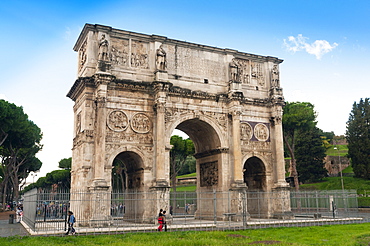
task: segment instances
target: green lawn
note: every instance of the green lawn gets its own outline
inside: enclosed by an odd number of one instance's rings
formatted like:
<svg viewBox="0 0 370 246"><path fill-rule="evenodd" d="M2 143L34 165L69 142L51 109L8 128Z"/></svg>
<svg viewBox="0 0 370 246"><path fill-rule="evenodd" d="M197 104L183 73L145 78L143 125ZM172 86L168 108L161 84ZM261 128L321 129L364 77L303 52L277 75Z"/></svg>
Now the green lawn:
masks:
<svg viewBox="0 0 370 246"><path fill-rule="evenodd" d="M370 239L370 223L363 224L338 225L307 227L273 228L251 230L231 231L193 231L142 233L128 233L113 235L69 236L53 237L55 236L43 237L16 237L0 238L0 245L5 246L34 246L67 245L116 245L155 246L159 245L163 246L182 245L220 245L224 246L229 245L277 245L281 246L286 245L336 245L344 246L355 245L369 245Z"/></svg>
<svg viewBox="0 0 370 246"><path fill-rule="evenodd" d="M196 186L195 184L193 185L181 186L177 186L176 189L176 191L181 191L181 192L185 191L194 192L196 191ZM173 191L172 187L171 190L172 191Z"/></svg>
<svg viewBox="0 0 370 246"><path fill-rule="evenodd" d="M195 172L193 173L187 174L179 176L176 177L178 178L185 178L192 177L196 177L196 173Z"/></svg>
<svg viewBox="0 0 370 246"><path fill-rule="evenodd" d="M322 182L307 184L300 185L300 189L324 190L340 190L342 189L341 184L341 178L339 177L326 177L328 178L324 178ZM345 190L346 189L354 189L358 191L358 194L363 194L365 190L370 191L370 180L368 180L352 177L345 177L344 175L343 180Z"/></svg>
<svg viewBox="0 0 370 246"><path fill-rule="evenodd" d="M348 151L348 146L346 145L334 145L332 146L326 151L326 155L333 156L338 156L338 153L341 157L342 155L343 157L347 155ZM338 152L338 149L333 149L335 148L339 148L339 153Z"/></svg>

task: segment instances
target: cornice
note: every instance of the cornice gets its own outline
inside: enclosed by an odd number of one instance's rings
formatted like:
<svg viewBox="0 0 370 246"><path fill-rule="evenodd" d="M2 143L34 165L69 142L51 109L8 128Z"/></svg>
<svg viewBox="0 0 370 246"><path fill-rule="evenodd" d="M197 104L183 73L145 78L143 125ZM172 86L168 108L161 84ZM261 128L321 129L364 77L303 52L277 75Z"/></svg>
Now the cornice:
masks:
<svg viewBox="0 0 370 246"><path fill-rule="evenodd" d="M184 41L173 39L167 37L154 34L151 35L135 32L117 29L110 26L101 25L97 24L85 24L85 25L79 36L77 41L74 47L74 51L78 51L87 34L90 31L99 32L104 32L111 36L120 37L131 38L144 41L151 42L160 42L165 44L169 44L176 45L181 47L202 50L210 52L214 52L221 53L227 55L232 55L237 58L248 59L255 61L266 62L272 62L278 64L282 63L283 60L275 57L258 55L239 51L227 48L220 48L212 46L200 44Z"/></svg>

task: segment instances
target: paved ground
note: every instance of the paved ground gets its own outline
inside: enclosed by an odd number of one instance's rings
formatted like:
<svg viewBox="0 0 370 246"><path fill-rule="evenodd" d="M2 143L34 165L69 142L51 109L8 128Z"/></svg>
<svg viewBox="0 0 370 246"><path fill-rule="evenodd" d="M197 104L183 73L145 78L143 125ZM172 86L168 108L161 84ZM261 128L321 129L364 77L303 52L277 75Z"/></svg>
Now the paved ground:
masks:
<svg viewBox="0 0 370 246"><path fill-rule="evenodd" d="M22 236L29 235L28 233L20 223L17 223L15 219L14 218L13 224L9 223L9 215L12 214L15 216L15 215L14 211L8 211L6 212L0 212L0 237L16 236L17 235Z"/></svg>

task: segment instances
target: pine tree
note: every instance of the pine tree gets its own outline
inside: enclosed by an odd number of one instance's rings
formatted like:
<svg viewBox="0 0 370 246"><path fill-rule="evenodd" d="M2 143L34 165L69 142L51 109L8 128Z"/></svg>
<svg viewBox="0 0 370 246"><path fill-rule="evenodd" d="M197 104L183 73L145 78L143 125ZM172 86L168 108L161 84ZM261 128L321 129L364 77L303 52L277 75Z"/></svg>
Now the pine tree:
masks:
<svg viewBox="0 0 370 246"><path fill-rule="evenodd" d="M348 155L351 160L352 165L355 176L363 178L370 179L370 103L369 98L364 99L366 100L361 99L358 103L354 102L353 107L347 122L347 127L346 136L348 144Z"/></svg>
<svg viewBox="0 0 370 246"><path fill-rule="evenodd" d="M325 149L323 142L320 135L320 129L315 127L308 130L301 130L298 135L296 143L296 148L295 155L297 163L297 170L299 174L299 179L301 183L310 182L314 182L319 181L327 175L327 171L324 167Z"/></svg>

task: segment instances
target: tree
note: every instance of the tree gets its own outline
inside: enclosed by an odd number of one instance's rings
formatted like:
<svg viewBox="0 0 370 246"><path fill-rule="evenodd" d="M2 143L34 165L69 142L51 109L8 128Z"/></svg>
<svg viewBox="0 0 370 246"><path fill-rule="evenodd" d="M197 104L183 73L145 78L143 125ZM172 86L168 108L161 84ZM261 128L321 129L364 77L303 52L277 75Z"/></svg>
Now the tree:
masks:
<svg viewBox="0 0 370 246"><path fill-rule="evenodd" d="M316 113L312 104L307 102L296 102L288 103L288 101L284 108L283 113L283 134L284 142L288 149L289 154L291 158L290 171L291 169L291 176L293 176L296 190L299 190L299 184L295 153L296 138L298 131L307 130L311 129L316 126Z"/></svg>
<svg viewBox="0 0 370 246"><path fill-rule="evenodd" d="M324 147L322 139L320 135L320 129L316 127L308 130L302 130L298 132L297 137L295 154L297 165L297 171L299 174L299 179L302 183L309 182L314 182L319 181L323 178L326 177L327 171L324 167L324 161L326 149Z"/></svg>
<svg viewBox="0 0 370 246"><path fill-rule="evenodd" d="M331 142L332 142L335 136L334 132L333 131L329 132L325 132L320 129L319 128L319 132L324 145L326 149L328 149L332 146Z"/></svg>
<svg viewBox="0 0 370 246"><path fill-rule="evenodd" d="M359 103L354 102L347 124L346 136L348 144L348 155L351 160L352 166L356 177L370 179L370 99L366 97L364 101L361 97Z"/></svg>
<svg viewBox="0 0 370 246"><path fill-rule="evenodd" d="M176 191L176 177L181 169L182 169L187 160L187 158L194 154L195 151L193 142L189 139L182 139L182 137L175 135L173 135L170 140L172 147L170 151L170 165L171 181L173 189L173 191Z"/></svg>
<svg viewBox="0 0 370 246"><path fill-rule="evenodd" d="M18 200L19 190L19 182L28 175L26 166L32 167L34 169L41 167L35 157L36 153L42 149L42 145L40 143L42 136L41 130L38 126L28 119L28 115L23 112L23 108L15 105L4 100L0 100L0 161L2 172L2 177L0 185L0 194L2 194L2 200L3 206L5 206L6 200L11 201L14 199Z"/></svg>
<svg viewBox="0 0 370 246"><path fill-rule="evenodd" d="M69 158L65 158L60 160L59 163L58 167L63 169L67 169L70 170L71 168L72 159L71 157Z"/></svg>

